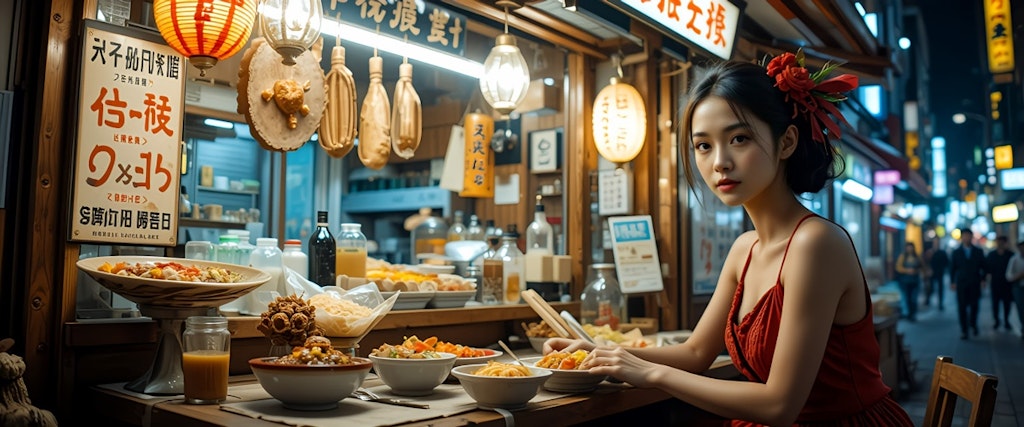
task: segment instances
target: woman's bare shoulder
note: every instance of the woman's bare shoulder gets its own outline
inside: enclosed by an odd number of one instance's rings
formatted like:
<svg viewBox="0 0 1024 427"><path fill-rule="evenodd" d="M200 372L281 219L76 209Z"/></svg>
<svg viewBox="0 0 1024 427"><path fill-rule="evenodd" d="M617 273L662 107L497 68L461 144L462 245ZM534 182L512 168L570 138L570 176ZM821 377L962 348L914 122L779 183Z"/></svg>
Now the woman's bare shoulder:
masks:
<svg viewBox="0 0 1024 427"><path fill-rule="evenodd" d="M794 255L806 259L816 259L819 266L829 266L838 267L849 264L858 258L848 232L841 226L824 218L816 217L806 221L796 230L789 248L790 256ZM854 267L860 264L853 262Z"/></svg>

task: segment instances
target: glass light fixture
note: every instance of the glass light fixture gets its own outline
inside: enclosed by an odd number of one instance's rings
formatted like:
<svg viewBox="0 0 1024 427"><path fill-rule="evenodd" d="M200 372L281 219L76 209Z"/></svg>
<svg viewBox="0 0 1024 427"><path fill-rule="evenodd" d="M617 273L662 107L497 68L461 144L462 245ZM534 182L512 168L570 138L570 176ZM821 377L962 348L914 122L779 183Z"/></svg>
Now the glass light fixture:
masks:
<svg viewBox="0 0 1024 427"><path fill-rule="evenodd" d="M621 55L616 55L612 58L615 63L618 73L617 77L612 77L609 84L598 93L593 105L592 120L593 134L596 148L603 157L612 162L620 164L628 162L635 158L643 147L646 137L646 111L643 98L634 87L622 81Z"/></svg>
<svg viewBox="0 0 1024 427"><path fill-rule="evenodd" d="M191 64L200 70L200 75L205 75L205 70L212 67L220 60L233 56L247 43L255 24L258 0L244 0L225 2L210 2L199 0L154 0L153 5L154 20L162 36L169 46L188 58Z"/></svg>
<svg viewBox="0 0 1024 427"><path fill-rule="evenodd" d="M262 34L268 42L283 58L283 63L287 65L294 65L296 57L309 48L319 36L323 17L322 6L320 0L262 0L260 12L260 29Z"/></svg>
<svg viewBox="0 0 1024 427"><path fill-rule="evenodd" d="M501 115L506 116L514 110L525 97L530 83L530 73L526 60L517 46L514 36L508 33L508 7L519 7L515 2L506 0L498 0L496 5L505 7L505 32L497 36L494 46L485 60L483 74L479 81L482 94L485 100Z"/></svg>

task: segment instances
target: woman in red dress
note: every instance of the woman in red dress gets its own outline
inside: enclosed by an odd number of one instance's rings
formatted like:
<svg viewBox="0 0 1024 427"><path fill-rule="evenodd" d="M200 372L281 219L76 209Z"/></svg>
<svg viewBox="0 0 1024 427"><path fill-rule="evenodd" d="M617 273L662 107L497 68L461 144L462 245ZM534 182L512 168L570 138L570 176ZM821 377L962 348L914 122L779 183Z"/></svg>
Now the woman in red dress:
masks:
<svg viewBox="0 0 1024 427"><path fill-rule="evenodd" d="M840 136L837 121L845 122L834 104L856 86L856 77L846 75L826 80L830 68L813 73L804 68L802 53L779 55L765 67L750 63L726 62L709 71L691 90L683 122L685 141L683 163L691 189L696 184L691 159L704 182L725 205L743 206L755 229L739 236L728 255L711 301L690 337L680 345L652 348L595 348L592 344L561 339L548 340L545 351L585 349L592 350L584 364L592 373L611 376L639 387L656 387L699 408L725 418L731 425L776 425L913 426L905 411L891 398L879 372L879 348L874 332L870 295L853 242L844 228L809 211L798 199L800 194L818 192L843 172L842 158L829 140ZM735 365L750 381L718 380L701 375L724 349L728 351Z"/></svg>

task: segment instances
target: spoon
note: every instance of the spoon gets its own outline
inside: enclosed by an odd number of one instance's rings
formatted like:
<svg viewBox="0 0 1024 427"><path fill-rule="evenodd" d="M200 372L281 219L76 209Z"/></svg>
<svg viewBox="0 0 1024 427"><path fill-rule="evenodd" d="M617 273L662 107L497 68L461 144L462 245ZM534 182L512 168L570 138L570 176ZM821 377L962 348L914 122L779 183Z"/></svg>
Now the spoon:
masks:
<svg viewBox="0 0 1024 427"><path fill-rule="evenodd" d="M499 340L498 343L518 364L525 367L526 366L509 347L501 340Z"/></svg>

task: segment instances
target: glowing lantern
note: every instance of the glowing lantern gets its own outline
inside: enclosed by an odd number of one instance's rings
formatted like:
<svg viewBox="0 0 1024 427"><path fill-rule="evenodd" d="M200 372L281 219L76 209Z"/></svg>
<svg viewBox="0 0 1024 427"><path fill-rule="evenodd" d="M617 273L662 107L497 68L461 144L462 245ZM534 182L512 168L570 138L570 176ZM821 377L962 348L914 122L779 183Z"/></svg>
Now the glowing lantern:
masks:
<svg viewBox="0 0 1024 427"><path fill-rule="evenodd" d="M311 47L320 35L323 16L322 7L320 0L264 0L261 9L260 29L262 34L268 42L283 58L283 63L287 65L295 65L295 58Z"/></svg>
<svg viewBox="0 0 1024 427"><path fill-rule="evenodd" d="M599 92L594 102L592 123L595 143L598 152L609 161L616 163L625 163L630 161L638 155L643 146L646 136L646 113L643 99L639 92L631 85L621 82L619 78L613 77L608 85Z"/></svg>
<svg viewBox="0 0 1024 427"><path fill-rule="evenodd" d="M481 91L484 98L496 111L505 116L515 109L525 97L530 83L530 75L527 63L516 43L515 37L508 33L508 10L510 6L519 7L514 1L500 0L495 3L505 9L505 32L496 37L495 45L485 60L483 74L479 81Z"/></svg>
<svg viewBox="0 0 1024 427"><path fill-rule="evenodd" d="M191 64L200 70L201 75L205 75L205 70L215 65L218 60L225 59L237 53L247 42L253 29L259 0L154 0L153 5L154 16L158 29L168 45L188 58Z"/></svg>

